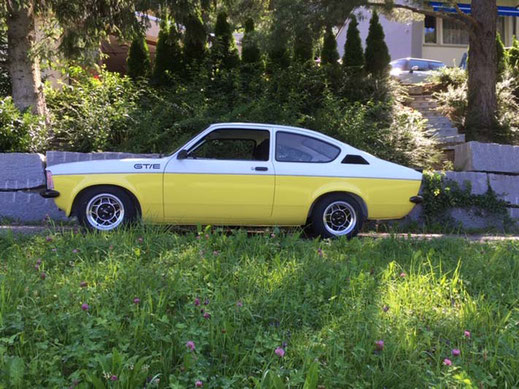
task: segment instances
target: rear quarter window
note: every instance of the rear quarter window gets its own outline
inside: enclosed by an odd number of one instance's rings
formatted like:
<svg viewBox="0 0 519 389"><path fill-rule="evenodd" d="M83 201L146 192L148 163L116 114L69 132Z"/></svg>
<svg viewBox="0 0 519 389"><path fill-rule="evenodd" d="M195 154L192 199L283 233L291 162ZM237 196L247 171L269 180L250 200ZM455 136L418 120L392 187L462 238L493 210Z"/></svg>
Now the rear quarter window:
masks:
<svg viewBox="0 0 519 389"><path fill-rule="evenodd" d="M276 137L276 161L281 162L295 162L318 163L326 163L335 160L342 150L340 148L327 142L309 136L286 132L278 131Z"/></svg>

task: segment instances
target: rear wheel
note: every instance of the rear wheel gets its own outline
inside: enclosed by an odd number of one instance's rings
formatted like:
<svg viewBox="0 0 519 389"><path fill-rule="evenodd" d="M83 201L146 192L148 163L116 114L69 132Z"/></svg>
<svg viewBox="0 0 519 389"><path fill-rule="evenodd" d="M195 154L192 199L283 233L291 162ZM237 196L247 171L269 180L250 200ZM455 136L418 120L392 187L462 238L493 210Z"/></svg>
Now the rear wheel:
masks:
<svg viewBox="0 0 519 389"><path fill-rule="evenodd" d="M312 230L317 234L324 238L331 238L345 236L349 239L357 235L362 226L364 217L361 207L353 197L345 194L332 194L321 199L315 206L312 212L311 218Z"/></svg>
<svg viewBox="0 0 519 389"><path fill-rule="evenodd" d="M104 186L102 187L95 187L87 190L82 194L77 203L75 212L81 224L92 230L107 231L113 230L131 222L137 218L137 213L135 205L129 195L123 190L116 187Z"/></svg>

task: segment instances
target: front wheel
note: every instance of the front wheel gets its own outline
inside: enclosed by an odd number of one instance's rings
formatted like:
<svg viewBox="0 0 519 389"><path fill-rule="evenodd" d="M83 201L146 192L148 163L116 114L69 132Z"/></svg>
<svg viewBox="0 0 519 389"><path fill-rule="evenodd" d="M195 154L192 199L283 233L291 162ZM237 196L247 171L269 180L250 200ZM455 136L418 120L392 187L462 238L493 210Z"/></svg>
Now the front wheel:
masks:
<svg viewBox="0 0 519 389"><path fill-rule="evenodd" d="M110 231L115 229L136 219L137 215L136 209L131 198L124 190L114 187L97 187L86 190L81 196L76 206L76 214L81 224L91 230Z"/></svg>
<svg viewBox="0 0 519 389"><path fill-rule="evenodd" d="M324 197L316 204L312 212L311 219L312 228L314 232L324 238L332 238L345 236L349 239L357 235L361 228L364 218L361 207L353 197L345 194L335 194Z"/></svg>

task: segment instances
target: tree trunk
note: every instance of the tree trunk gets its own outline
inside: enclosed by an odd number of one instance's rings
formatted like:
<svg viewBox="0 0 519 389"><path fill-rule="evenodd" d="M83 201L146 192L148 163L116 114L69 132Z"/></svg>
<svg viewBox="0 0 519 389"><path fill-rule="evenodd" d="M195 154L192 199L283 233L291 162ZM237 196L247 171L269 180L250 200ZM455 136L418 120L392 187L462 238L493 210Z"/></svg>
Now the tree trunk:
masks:
<svg viewBox="0 0 519 389"><path fill-rule="evenodd" d="M13 101L17 108L24 111L30 108L33 113L42 115L46 115L46 106L42 86L39 62L38 58L32 54L32 48L36 38L35 19L33 11L33 4L31 0L28 2L19 2L23 4L18 6L17 2L11 2L13 7L9 7L7 18L8 48L8 66L12 87L12 93Z"/></svg>
<svg viewBox="0 0 519 389"><path fill-rule="evenodd" d="M468 140L476 139L483 141L491 141L495 139L497 106L496 88L497 78L497 56L496 41L497 7L495 0L472 0L472 17L476 23L471 26L470 30L468 72L468 107L465 121Z"/></svg>

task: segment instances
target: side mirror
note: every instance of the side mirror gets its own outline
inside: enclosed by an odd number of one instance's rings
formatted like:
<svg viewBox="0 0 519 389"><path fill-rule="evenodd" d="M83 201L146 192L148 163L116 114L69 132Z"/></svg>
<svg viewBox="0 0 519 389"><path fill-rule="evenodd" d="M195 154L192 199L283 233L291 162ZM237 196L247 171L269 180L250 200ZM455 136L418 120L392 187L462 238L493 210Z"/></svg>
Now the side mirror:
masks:
<svg viewBox="0 0 519 389"><path fill-rule="evenodd" d="M418 66L414 66L410 69L409 73L414 73L414 72L419 70L419 67Z"/></svg>
<svg viewBox="0 0 519 389"><path fill-rule="evenodd" d="M180 160L186 159L188 156L188 152L185 150L181 150L177 155L177 159Z"/></svg>

